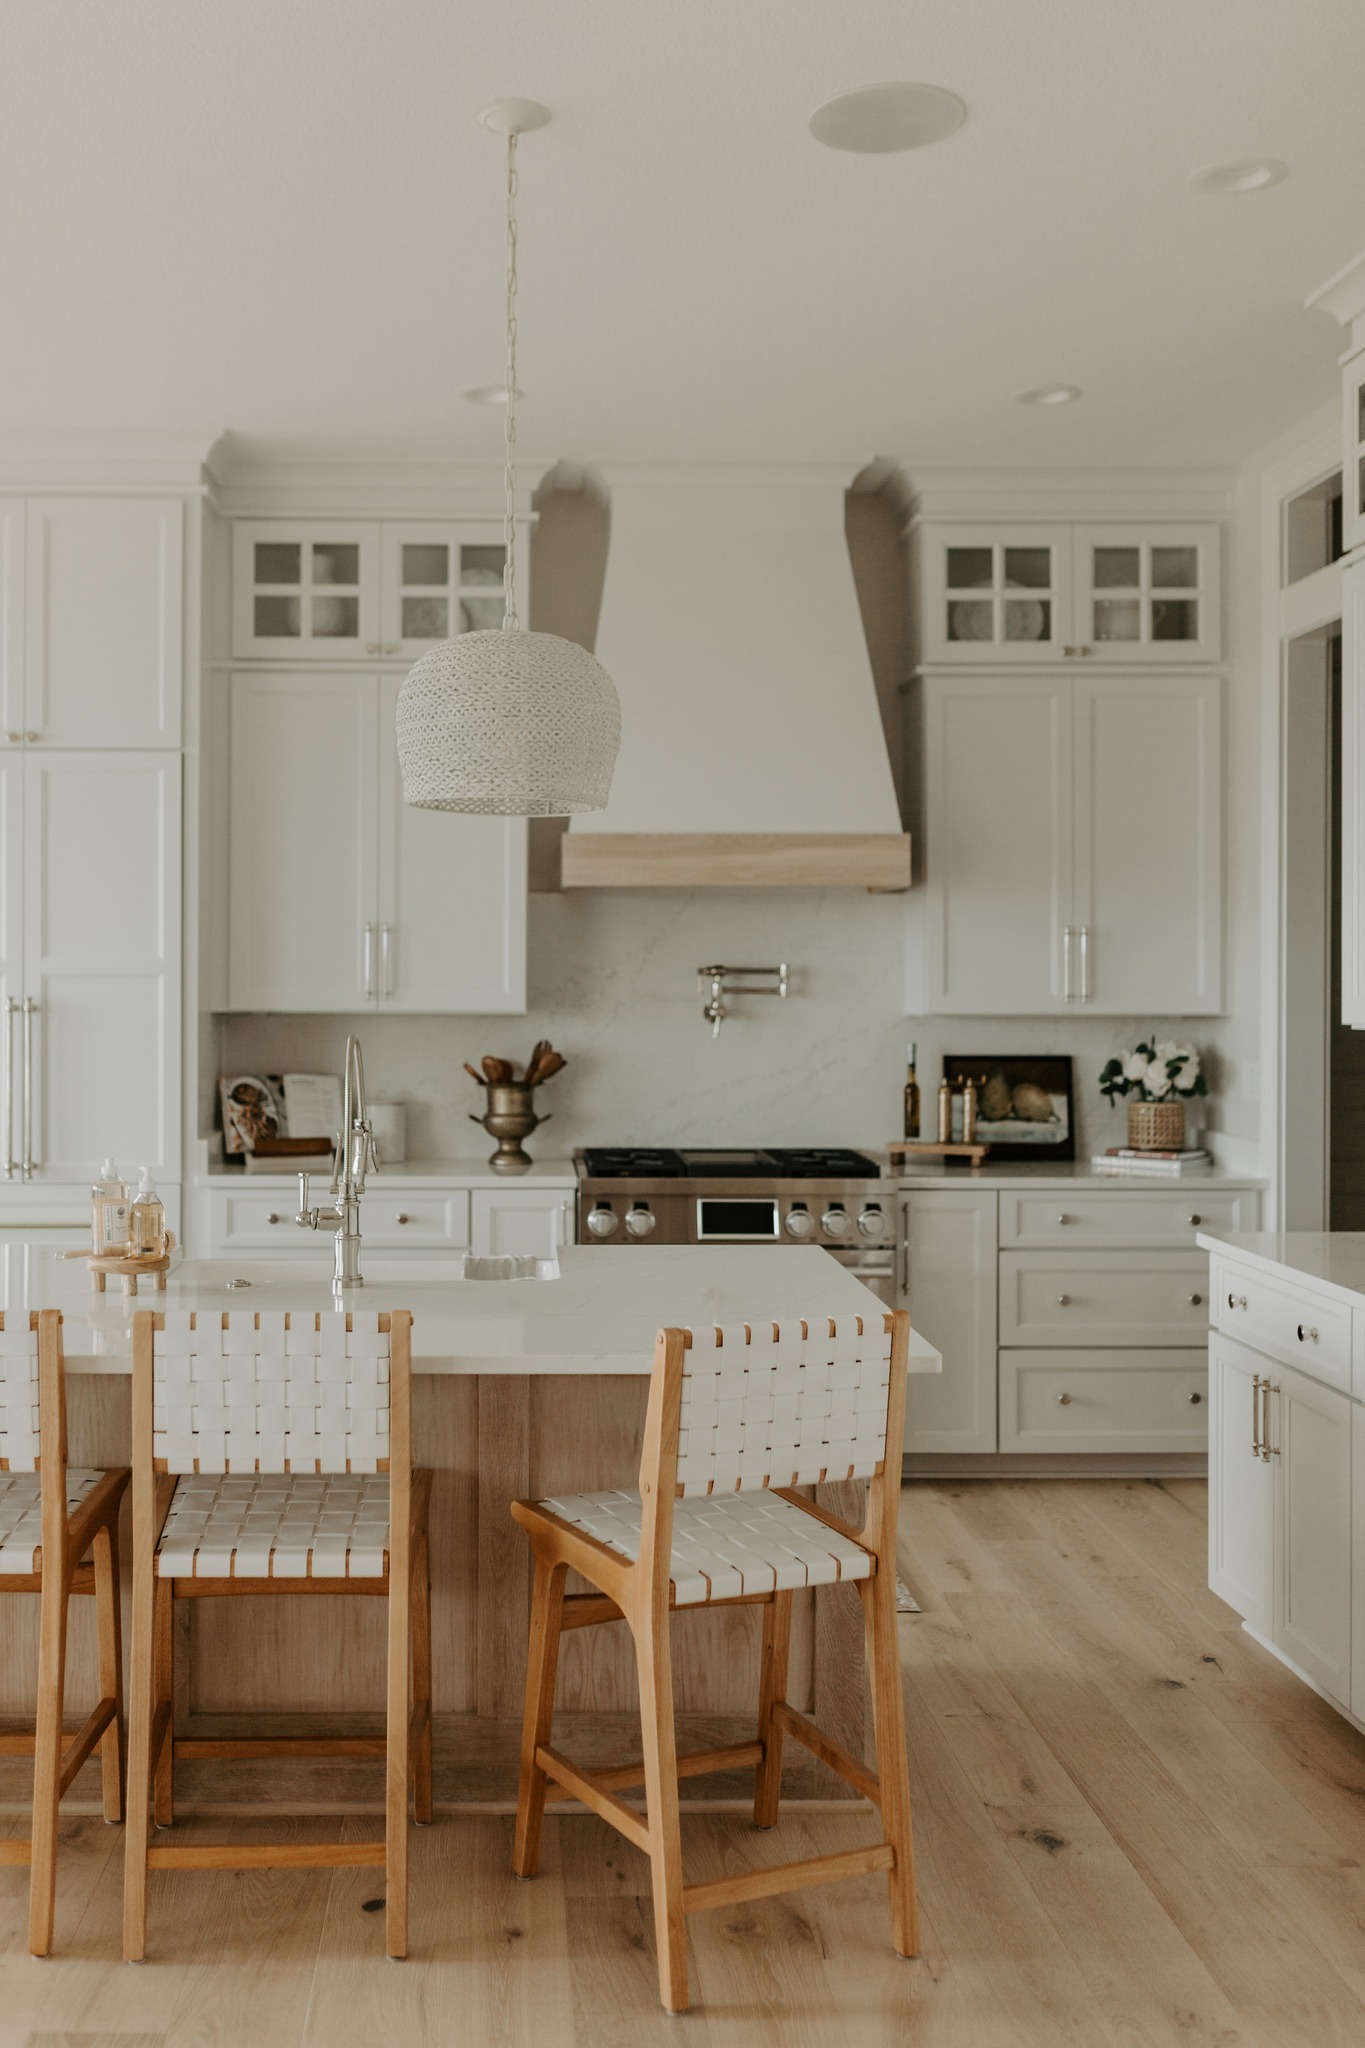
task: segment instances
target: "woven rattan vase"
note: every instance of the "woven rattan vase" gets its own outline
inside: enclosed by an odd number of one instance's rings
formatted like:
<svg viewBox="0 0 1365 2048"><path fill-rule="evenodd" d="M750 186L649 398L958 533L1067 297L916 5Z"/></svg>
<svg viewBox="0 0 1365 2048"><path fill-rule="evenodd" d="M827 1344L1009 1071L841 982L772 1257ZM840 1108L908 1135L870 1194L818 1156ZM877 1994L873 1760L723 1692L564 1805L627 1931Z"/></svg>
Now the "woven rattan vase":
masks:
<svg viewBox="0 0 1365 2048"><path fill-rule="evenodd" d="M1186 1115L1184 1102L1161 1102L1139 1101L1128 1104L1128 1143L1131 1148L1146 1151L1179 1151L1185 1149Z"/></svg>

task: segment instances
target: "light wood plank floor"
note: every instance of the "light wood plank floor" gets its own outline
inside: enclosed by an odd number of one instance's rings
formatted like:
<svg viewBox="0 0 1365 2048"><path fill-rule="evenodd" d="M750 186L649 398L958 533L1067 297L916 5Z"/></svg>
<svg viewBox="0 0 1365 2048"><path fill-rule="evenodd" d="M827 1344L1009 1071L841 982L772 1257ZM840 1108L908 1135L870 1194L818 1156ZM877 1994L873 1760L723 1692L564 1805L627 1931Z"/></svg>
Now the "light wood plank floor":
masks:
<svg viewBox="0 0 1365 2048"><path fill-rule="evenodd" d="M592 1817L548 1822L544 1877L524 1886L510 1876L511 1821L498 1815L446 1818L414 1838L412 1959L386 1963L375 1871L154 1876L151 1962L135 1969L118 1963L122 1831L81 1816L65 1822L55 1958L37 1965L24 1952L24 1872L0 1867L0 2048L489 2048L638 2048L656 2041L733 2048L1305 2048L1365 2043L1365 1741L1252 1643L1204 1585L1205 1491L1200 1481L919 1482L905 1490L901 1565L924 1610L901 1621L924 1916L924 1957L902 1964L889 1949L884 1886L875 1878L696 1918L689 1924L696 2012L672 2022L658 2009L644 1860ZM691 1815L684 1822L685 1864L694 1878L850 1845L871 1833L867 1814L795 1811L775 1841L730 1815ZM374 1815L267 1820L284 1836L379 1833ZM216 1840L256 1819L187 1819L177 1831Z"/></svg>

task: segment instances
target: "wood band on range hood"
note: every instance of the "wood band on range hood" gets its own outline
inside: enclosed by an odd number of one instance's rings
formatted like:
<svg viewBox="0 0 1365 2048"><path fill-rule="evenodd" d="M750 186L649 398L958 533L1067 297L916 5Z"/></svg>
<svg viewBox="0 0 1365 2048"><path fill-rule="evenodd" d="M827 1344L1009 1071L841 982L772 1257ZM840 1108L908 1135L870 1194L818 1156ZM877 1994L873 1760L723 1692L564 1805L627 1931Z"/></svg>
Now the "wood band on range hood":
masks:
<svg viewBox="0 0 1365 2048"><path fill-rule="evenodd" d="M561 879L564 888L845 887L881 891L905 891L911 884L910 837L902 834L637 834L566 832L561 839Z"/></svg>

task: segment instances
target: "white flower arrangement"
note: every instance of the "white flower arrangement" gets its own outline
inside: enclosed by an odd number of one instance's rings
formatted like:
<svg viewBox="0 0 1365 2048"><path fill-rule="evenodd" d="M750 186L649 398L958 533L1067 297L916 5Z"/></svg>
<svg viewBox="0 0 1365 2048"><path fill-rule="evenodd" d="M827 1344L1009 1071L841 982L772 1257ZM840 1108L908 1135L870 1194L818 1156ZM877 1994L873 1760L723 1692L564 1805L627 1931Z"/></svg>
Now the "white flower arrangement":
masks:
<svg viewBox="0 0 1365 2048"><path fill-rule="evenodd" d="M1159 1043L1148 1041L1109 1060L1099 1076L1100 1090L1112 1104L1117 1096L1133 1095L1138 1101L1161 1101L1176 1097L1189 1098L1207 1095L1207 1085L1201 1071L1200 1054L1192 1045L1168 1041Z"/></svg>

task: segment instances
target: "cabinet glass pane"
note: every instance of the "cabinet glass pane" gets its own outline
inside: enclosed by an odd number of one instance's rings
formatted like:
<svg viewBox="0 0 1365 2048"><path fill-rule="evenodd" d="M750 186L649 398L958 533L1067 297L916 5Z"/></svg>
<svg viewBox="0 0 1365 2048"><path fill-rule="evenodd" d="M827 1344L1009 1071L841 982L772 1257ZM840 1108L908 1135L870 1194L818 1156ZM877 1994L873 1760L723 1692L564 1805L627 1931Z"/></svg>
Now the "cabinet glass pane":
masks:
<svg viewBox="0 0 1365 2048"><path fill-rule="evenodd" d="M1097 642L1138 641L1140 637L1140 601L1136 598L1097 599L1094 604L1094 638Z"/></svg>
<svg viewBox="0 0 1365 2048"><path fill-rule="evenodd" d="M445 544L403 544L401 552L401 581L404 586L431 587L444 589L449 581L449 549Z"/></svg>
<svg viewBox="0 0 1365 2048"><path fill-rule="evenodd" d="M401 615L401 630L403 639L444 639L448 632L448 600L444 597L405 596L402 600Z"/></svg>
<svg viewBox="0 0 1365 2048"><path fill-rule="evenodd" d="M1006 547L1004 557L1004 574L1007 587L1046 589L1051 588L1051 549L1047 547Z"/></svg>
<svg viewBox="0 0 1365 2048"><path fill-rule="evenodd" d="M296 596L268 596L257 594L254 599L253 618L253 630L256 638L281 638L300 637L300 599Z"/></svg>
<svg viewBox="0 0 1365 2048"><path fill-rule="evenodd" d="M1003 638L1010 642L1036 642L1051 638L1051 606L1049 600L1009 600L1003 606Z"/></svg>
<svg viewBox="0 0 1365 2048"><path fill-rule="evenodd" d="M299 585L301 581L301 547L299 543L257 542L254 551L255 573L254 578L256 585Z"/></svg>
<svg viewBox="0 0 1365 2048"><path fill-rule="evenodd" d="M1157 641L1191 642L1197 639L1197 601L1181 599L1154 599L1152 605L1152 640Z"/></svg>
<svg viewBox="0 0 1365 2048"><path fill-rule="evenodd" d="M1151 582L1154 589L1195 589L1198 583L1198 549L1192 546L1153 546L1151 556Z"/></svg>
<svg viewBox="0 0 1365 2048"><path fill-rule="evenodd" d="M1095 547L1092 551L1092 573L1093 587L1097 589L1106 588L1138 589L1140 585L1140 549L1135 546Z"/></svg>
<svg viewBox="0 0 1365 2048"><path fill-rule="evenodd" d="M504 614L503 600L499 598L464 598L460 604L461 626L462 631L496 630L501 628Z"/></svg>
<svg viewBox="0 0 1365 2048"><path fill-rule="evenodd" d="M947 584L950 589L963 590L993 587L992 549L988 547L982 548L950 547L947 551ZM984 637L978 634L964 637Z"/></svg>
<svg viewBox="0 0 1365 2048"><path fill-rule="evenodd" d="M462 546L460 552L460 580L463 585L481 585L502 583L506 550L500 545L471 544Z"/></svg>
<svg viewBox="0 0 1365 2048"><path fill-rule="evenodd" d="M359 561L360 549L357 543L324 543L314 543L312 557L312 579L314 584L356 586L360 581Z"/></svg>
<svg viewBox="0 0 1365 2048"><path fill-rule="evenodd" d="M312 633L314 638L357 638L359 631L359 601L357 597L334 595L321 596L315 595L312 601Z"/></svg>

